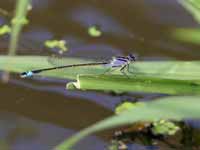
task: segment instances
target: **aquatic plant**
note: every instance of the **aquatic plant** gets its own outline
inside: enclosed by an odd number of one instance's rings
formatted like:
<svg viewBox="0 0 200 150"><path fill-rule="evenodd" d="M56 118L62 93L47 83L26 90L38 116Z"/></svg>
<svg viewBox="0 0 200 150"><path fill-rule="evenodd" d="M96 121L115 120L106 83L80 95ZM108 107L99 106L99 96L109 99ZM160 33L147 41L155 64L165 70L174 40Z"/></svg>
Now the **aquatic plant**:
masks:
<svg viewBox="0 0 200 150"><path fill-rule="evenodd" d="M67 88L71 90L88 90L134 92L163 93L173 95L163 98L161 98L151 102L145 102L144 104L135 106L130 109L101 121L87 128L76 134L59 145L54 149L61 150L69 149L80 140L86 136L96 132L115 127L133 123L140 121L153 121L161 119L168 119L180 121L181 120L190 118L199 119L200 117L200 104L199 102L200 98L199 93L200 95L200 61L150 61L152 62L144 61L139 61L131 65L130 69L135 73L129 74L129 78L124 76L118 71L111 72L110 74L102 75L105 70L103 67L85 68L70 68L66 71L62 70L57 70L41 73L42 76L61 78L76 79L76 82L72 82L68 83ZM53 67L48 61L48 57L32 56L0 56L0 69L17 73L20 73L27 70L31 70L37 68ZM13 22L11 40L10 55L13 55L17 46L18 36L21 30L21 26L26 22L24 16L20 18L17 14ZM91 60L86 60L70 58L66 58L65 61L72 64L76 63L91 62ZM23 0L24 4L23 8L18 7L20 14L26 14L26 12L28 1ZM159 128L154 132L166 132L165 128L160 129L160 126L156 126ZM176 130L173 124L164 124L168 127L174 127L173 129ZM195 10L195 16L199 15L199 9ZM5 63L7 67L5 69ZM198 21L198 17L196 17Z"/></svg>

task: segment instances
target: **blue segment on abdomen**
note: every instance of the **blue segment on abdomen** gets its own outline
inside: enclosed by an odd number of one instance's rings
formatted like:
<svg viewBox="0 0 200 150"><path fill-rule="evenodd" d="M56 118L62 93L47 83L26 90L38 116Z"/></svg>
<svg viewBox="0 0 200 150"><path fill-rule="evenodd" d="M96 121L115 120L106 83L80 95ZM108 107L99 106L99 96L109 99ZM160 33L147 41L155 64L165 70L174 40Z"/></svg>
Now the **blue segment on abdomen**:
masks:
<svg viewBox="0 0 200 150"><path fill-rule="evenodd" d="M28 71L30 72L27 72L26 76L28 77L33 76L33 72L32 71Z"/></svg>

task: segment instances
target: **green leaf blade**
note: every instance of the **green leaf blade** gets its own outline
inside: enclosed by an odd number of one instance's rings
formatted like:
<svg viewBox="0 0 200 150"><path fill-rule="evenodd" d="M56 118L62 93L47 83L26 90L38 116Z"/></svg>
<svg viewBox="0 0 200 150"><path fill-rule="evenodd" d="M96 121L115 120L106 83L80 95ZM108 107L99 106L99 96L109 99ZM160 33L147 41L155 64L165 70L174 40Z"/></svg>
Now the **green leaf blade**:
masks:
<svg viewBox="0 0 200 150"><path fill-rule="evenodd" d="M95 75L97 76L91 75L79 75L77 79L77 82L73 82L68 84L67 87L74 87L72 88L73 90L75 86L77 89L86 90L99 90L112 91L133 92L138 92L159 93L172 94L181 95L179 94L188 95L196 95L196 94L200 95L200 84L195 83L195 81L190 81L169 79L161 78L149 77L140 75L136 75L132 77L128 78L125 76L116 75L112 75L112 79L109 75Z"/></svg>
<svg viewBox="0 0 200 150"><path fill-rule="evenodd" d="M200 61L138 61L130 65L130 69L133 73L128 75L134 78L135 76L139 76L159 78L169 79L182 80L191 80L200 83ZM26 71L35 69L39 69L49 67L55 67L55 65L52 65L48 60L49 56L12 56L0 55L0 70L5 70L18 73ZM76 75L81 74L101 75L105 73L106 68L102 66L97 66L93 67L82 67L63 69L53 71L49 71L38 75L60 78L65 78L76 79ZM88 60L73 58L63 58L61 63L68 64L76 64L83 63L96 62L93 60ZM117 71L111 72L110 75L122 75L119 70ZM5 69L4 65L8 65Z"/></svg>
<svg viewBox="0 0 200 150"><path fill-rule="evenodd" d="M87 128L76 134L56 147L55 149L58 150L69 150L75 144L80 140L89 135L95 132L123 125L125 125L140 121L153 121L161 119L166 119L179 120L192 118L193 119L199 119L200 117L200 105L199 100L200 102L200 97L190 96L181 96L177 97L172 97L162 98L155 101L149 102L148 102L144 105L139 105L130 110L126 111L123 112L118 115L108 118L93 125Z"/></svg>

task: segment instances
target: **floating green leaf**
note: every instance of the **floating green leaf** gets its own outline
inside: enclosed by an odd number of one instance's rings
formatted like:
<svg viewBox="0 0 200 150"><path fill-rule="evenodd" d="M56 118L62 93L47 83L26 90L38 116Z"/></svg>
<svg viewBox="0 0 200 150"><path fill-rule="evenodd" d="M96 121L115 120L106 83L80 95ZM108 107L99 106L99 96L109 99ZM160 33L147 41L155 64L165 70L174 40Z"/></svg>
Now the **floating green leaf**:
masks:
<svg viewBox="0 0 200 150"><path fill-rule="evenodd" d="M66 45L66 41L62 40L49 40L45 41L45 46L52 49L52 48L56 48L60 49L59 53L62 53L68 50L67 46Z"/></svg>
<svg viewBox="0 0 200 150"><path fill-rule="evenodd" d="M156 136L156 134L169 135L174 135L179 129L180 131L180 127L176 125L176 124L171 121L164 120L162 119L163 120L153 122L153 126L151 130L152 130L152 131Z"/></svg>
<svg viewBox="0 0 200 150"><path fill-rule="evenodd" d="M4 35L10 33L11 31L11 30L10 26L6 25L4 25L0 27L0 35Z"/></svg>
<svg viewBox="0 0 200 150"><path fill-rule="evenodd" d="M96 26L92 26L88 28L88 34L93 37L99 37L103 34L102 33L98 27Z"/></svg>

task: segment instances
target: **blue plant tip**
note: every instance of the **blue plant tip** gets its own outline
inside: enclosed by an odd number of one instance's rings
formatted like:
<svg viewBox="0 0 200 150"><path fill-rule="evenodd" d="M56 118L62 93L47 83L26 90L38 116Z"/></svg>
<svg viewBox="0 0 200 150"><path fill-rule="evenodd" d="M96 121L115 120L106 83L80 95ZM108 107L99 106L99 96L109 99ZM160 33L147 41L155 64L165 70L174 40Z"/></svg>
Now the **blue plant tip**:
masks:
<svg viewBox="0 0 200 150"><path fill-rule="evenodd" d="M27 71L29 72L24 72L20 74L20 77L23 78L29 77L33 76L33 72L31 71Z"/></svg>

